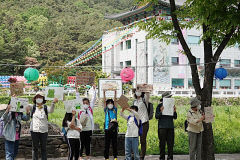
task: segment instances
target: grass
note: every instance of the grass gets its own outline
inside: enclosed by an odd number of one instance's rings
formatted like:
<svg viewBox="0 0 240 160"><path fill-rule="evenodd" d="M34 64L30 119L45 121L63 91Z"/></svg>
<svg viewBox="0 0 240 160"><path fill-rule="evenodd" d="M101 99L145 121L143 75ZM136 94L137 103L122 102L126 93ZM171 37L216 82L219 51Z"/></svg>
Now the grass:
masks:
<svg viewBox="0 0 240 160"><path fill-rule="evenodd" d="M216 153L239 153L240 143L239 144L240 138L240 111L237 106L229 106L214 106L215 121L213 124L213 128L215 144L215 149ZM184 123L189 106L183 105L181 106L177 106L178 119L175 122L175 139L174 154L188 154L188 138L187 134L184 130ZM158 123L156 119L150 120L150 126L147 139L148 144L147 149L147 154L159 154L157 129ZM54 113L48 115L51 122L55 123L60 126L65 113L64 107L62 102L59 102L56 106ZM99 124L101 129L103 129L104 121L104 112L101 103L94 110L94 117L95 123ZM119 128L119 133L125 133L126 131L127 122L118 114ZM153 104L156 108L157 103Z"/></svg>

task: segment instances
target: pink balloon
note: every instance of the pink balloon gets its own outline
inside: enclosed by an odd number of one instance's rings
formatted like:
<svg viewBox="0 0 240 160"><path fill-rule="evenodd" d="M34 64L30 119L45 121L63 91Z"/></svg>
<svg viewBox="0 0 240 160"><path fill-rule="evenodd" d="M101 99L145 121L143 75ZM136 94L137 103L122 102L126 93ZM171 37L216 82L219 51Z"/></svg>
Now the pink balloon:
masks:
<svg viewBox="0 0 240 160"><path fill-rule="evenodd" d="M122 70L120 74L122 81L123 82L125 83L132 80L133 79L135 74L134 75L134 71L130 68L126 68L122 69Z"/></svg>

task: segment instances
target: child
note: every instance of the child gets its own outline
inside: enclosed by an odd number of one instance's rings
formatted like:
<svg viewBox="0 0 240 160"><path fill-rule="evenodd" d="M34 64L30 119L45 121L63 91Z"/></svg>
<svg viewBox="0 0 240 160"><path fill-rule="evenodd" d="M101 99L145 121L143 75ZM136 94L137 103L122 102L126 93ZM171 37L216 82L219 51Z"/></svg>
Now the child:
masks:
<svg viewBox="0 0 240 160"><path fill-rule="evenodd" d="M82 159L83 151L84 147L86 149L86 153L87 159L89 159L90 153L90 148L92 132L94 128L93 111L96 99L96 86L93 86L94 91L93 93L93 97L91 101L91 104L88 98L85 98L81 101L83 101L83 111L81 111L78 113L78 117L82 125L82 131L80 134L81 145L80 152L80 160Z"/></svg>
<svg viewBox="0 0 240 160"><path fill-rule="evenodd" d="M120 114L120 116L121 116L128 121L127 126L127 131L125 137L125 160L131 160L131 154L133 151L134 155L134 160L138 160L140 159L139 154L138 148L139 142L139 127L136 123L136 120L138 124L140 124L140 120L138 112L138 107L136 106L131 106L130 109L128 107L126 110L130 111L130 115L128 116L124 115L123 113L125 109L123 108Z"/></svg>
<svg viewBox="0 0 240 160"><path fill-rule="evenodd" d="M62 127L64 127L66 132L67 132L67 140L69 148L69 155L68 159L71 160L73 160L73 156L75 160L78 160L79 156L80 146L80 132L82 128L82 126L80 122L81 121L76 118L76 111L72 111L72 113L66 113L64 118L63 120Z"/></svg>
<svg viewBox="0 0 240 160"><path fill-rule="evenodd" d="M104 103L105 121L104 127L105 133L105 145L104 156L106 160L109 160L109 149L111 141L112 141L113 152L114 160L117 160L117 154L118 156L117 150L117 146L118 130L117 115L116 98L116 91L115 89L114 101L111 99L106 100L105 89L104 91Z"/></svg>

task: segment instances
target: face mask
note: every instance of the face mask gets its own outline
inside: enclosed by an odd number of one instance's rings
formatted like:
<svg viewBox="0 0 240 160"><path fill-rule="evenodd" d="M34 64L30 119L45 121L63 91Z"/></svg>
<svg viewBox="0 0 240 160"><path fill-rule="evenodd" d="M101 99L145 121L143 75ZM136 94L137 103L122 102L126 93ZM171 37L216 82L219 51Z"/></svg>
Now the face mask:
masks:
<svg viewBox="0 0 240 160"><path fill-rule="evenodd" d="M142 93L141 92L137 92L135 93L137 97L140 97Z"/></svg>
<svg viewBox="0 0 240 160"><path fill-rule="evenodd" d="M38 98L36 99L36 103L41 104L42 104L43 100L44 99Z"/></svg>
<svg viewBox="0 0 240 160"><path fill-rule="evenodd" d="M198 105L197 108L199 111L201 109L201 105Z"/></svg>
<svg viewBox="0 0 240 160"><path fill-rule="evenodd" d="M89 105L84 104L83 107L86 111L87 110L89 106Z"/></svg>
<svg viewBox="0 0 240 160"><path fill-rule="evenodd" d="M108 109L112 109L113 108L113 104L109 104L107 105Z"/></svg>

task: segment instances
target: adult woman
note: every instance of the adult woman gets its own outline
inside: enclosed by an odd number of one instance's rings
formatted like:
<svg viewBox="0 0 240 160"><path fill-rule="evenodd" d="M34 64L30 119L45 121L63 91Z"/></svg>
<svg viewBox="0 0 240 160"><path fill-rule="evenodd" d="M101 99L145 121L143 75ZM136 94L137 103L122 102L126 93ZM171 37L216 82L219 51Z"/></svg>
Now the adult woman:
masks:
<svg viewBox="0 0 240 160"><path fill-rule="evenodd" d="M201 105L201 101L200 101L195 97L190 100L191 108L188 112L187 115L187 119L188 125L187 129L189 138L189 152L190 160L201 160L201 156L202 140L203 125L202 121L206 118L205 117L201 112L200 107L201 109L200 103Z"/></svg>
<svg viewBox="0 0 240 160"><path fill-rule="evenodd" d="M137 87L137 90L135 90L135 94L134 95L135 99L133 105L138 107L138 113L140 118L142 122L143 128L143 133L141 137L140 135L141 150L140 159L143 160L144 160L146 152L147 143L146 138L147 140L147 135L149 128L149 124L148 109L147 111L148 107L149 97L149 93L141 92L140 92Z"/></svg>
<svg viewBox="0 0 240 160"><path fill-rule="evenodd" d="M10 111L11 107L9 104L5 112L2 116L3 122L4 120L5 126L3 132L3 134L5 138L5 156L6 160L14 160L16 157L17 156L19 143L21 131L21 120L26 121L28 121L30 118L30 111L29 107L26 107L26 114L21 113L17 112L12 112Z"/></svg>
<svg viewBox="0 0 240 160"><path fill-rule="evenodd" d="M47 152L46 147L47 143L48 131L48 113L53 113L54 111L55 103L59 102L57 101L59 100L55 98L51 105L51 108L44 104L46 104L44 93L40 92L39 91L33 99L33 103L35 104L29 106L32 108L31 118L32 116L32 121L30 127L31 134L32 140L33 150L32 154L33 160L38 160L38 152L39 146L40 144L41 154L41 158L42 160L46 160L47 158Z"/></svg>

